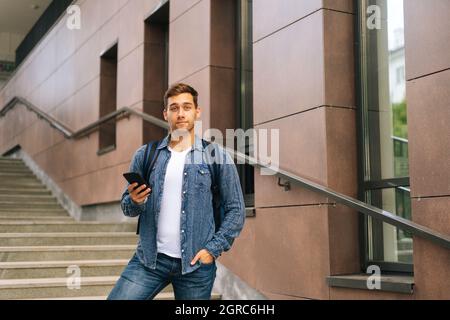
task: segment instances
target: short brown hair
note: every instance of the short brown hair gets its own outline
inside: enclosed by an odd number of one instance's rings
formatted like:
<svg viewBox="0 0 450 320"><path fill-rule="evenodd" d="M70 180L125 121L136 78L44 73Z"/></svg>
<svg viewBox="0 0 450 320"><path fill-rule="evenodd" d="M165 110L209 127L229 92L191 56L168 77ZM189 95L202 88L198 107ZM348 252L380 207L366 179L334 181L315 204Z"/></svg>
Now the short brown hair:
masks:
<svg viewBox="0 0 450 320"><path fill-rule="evenodd" d="M171 86L166 92L164 96L164 108L165 110L168 106L168 99L171 97L179 95L184 93L188 93L192 95L195 107L199 106L198 105L198 93L195 89L188 85L183 83L176 83Z"/></svg>

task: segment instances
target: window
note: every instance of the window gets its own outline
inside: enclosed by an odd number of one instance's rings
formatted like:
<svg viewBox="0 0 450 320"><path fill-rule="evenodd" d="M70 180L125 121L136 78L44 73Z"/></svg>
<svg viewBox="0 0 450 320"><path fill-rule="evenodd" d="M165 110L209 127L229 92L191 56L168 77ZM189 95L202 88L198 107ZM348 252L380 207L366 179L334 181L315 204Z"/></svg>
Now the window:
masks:
<svg viewBox="0 0 450 320"><path fill-rule="evenodd" d="M253 128L253 72L252 68L253 58L252 15L252 0L239 0L237 7L237 54L237 91L237 101L236 105L238 109L236 113L237 115L237 128L241 128L245 131L249 129ZM243 190L246 207L254 207L254 168L249 165L238 164L237 166L240 177ZM250 141L246 141L246 153L249 155Z"/></svg>
<svg viewBox="0 0 450 320"><path fill-rule="evenodd" d="M169 1L166 1L147 18L145 22L144 41L144 86L143 109L145 113L164 120L162 115L163 107L163 97L168 87L168 67L169 45ZM162 138L166 135L166 130L148 122L143 121L143 139L144 143L154 140L158 140Z"/></svg>
<svg viewBox="0 0 450 320"><path fill-rule="evenodd" d="M365 202L411 220L408 155L408 143L405 90L405 64L404 39L403 0L358 0L359 23L358 32L359 83L358 132L359 137L360 187L359 197ZM383 271L391 271L412 272L412 237L408 233L369 217L364 217L362 221L364 267L373 264L379 265ZM371 21L377 21L378 27L370 26Z"/></svg>
<svg viewBox="0 0 450 320"><path fill-rule="evenodd" d="M405 81L405 70L404 66L400 66L402 67L397 67L396 72L396 84L403 84Z"/></svg>
<svg viewBox="0 0 450 320"><path fill-rule="evenodd" d="M116 111L117 101L117 82L118 44L116 43L101 56L100 75L100 118L101 118L115 111ZM116 145L116 120L114 118L100 125L99 130L99 149L97 153L100 155L115 149Z"/></svg>

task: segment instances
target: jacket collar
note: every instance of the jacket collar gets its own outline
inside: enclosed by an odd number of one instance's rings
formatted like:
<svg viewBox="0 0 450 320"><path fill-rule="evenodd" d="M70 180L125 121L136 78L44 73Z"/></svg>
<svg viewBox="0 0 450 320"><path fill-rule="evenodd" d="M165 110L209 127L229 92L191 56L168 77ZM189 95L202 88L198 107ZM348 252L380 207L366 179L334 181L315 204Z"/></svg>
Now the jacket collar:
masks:
<svg viewBox="0 0 450 320"><path fill-rule="evenodd" d="M203 152L203 146L202 139L195 135L194 144L193 149L195 149L201 152ZM160 150L164 148L167 148L171 137L171 136L170 132L161 142L158 146L157 149Z"/></svg>

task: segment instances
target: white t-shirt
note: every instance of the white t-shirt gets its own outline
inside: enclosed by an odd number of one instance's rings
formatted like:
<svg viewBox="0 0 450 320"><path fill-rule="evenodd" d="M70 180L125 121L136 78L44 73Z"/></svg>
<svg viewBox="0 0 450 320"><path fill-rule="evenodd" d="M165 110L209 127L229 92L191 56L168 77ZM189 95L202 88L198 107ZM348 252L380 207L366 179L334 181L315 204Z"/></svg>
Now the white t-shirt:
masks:
<svg viewBox="0 0 450 320"><path fill-rule="evenodd" d="M161 208L158 219L157 244L157 251L176 258L181 258L180 237L180 226L181 204L183 173L185 164L185 158L191 147L181 152L174 151L172 148L168 147L171 154L167 167L165 176L162 199Z"/></svg>

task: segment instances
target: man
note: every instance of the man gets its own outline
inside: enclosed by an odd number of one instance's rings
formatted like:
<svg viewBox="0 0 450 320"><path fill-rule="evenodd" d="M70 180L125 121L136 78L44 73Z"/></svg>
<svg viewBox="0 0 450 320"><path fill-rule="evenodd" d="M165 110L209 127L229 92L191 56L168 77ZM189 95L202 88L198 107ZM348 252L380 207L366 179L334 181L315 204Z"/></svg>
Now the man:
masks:
<svg viewBox="0 0 450 320"><path fill-rule="evenodd" d="M124 215L134 217L140 215L139 242L136 252L107 299L152 299L171 282L174 290L175 299L210 299L213 285L216 275L216 260L224 251L229 250L234 240L242 230L245 219L245 207L239 179L233 160L227 152L216 144L206 145L194 132L194 122L201 117L201 110L197 103L199 94L189 85L178 83L169 88L164 97L164 107L163 114L170 127L169 135L160 142L157 148L159 152L149 176L149 185L136 188L137 184L129 185L123 194L121 204ZM211 187L214 173L207 161L209 147L214 147L217 153L213 157L220 160L218 166L220 199L224 209L224 216L216 233ZM139 173L144 177L143 166L145 149L145 145L136 150L130 166L130 171Z"/></svg>

